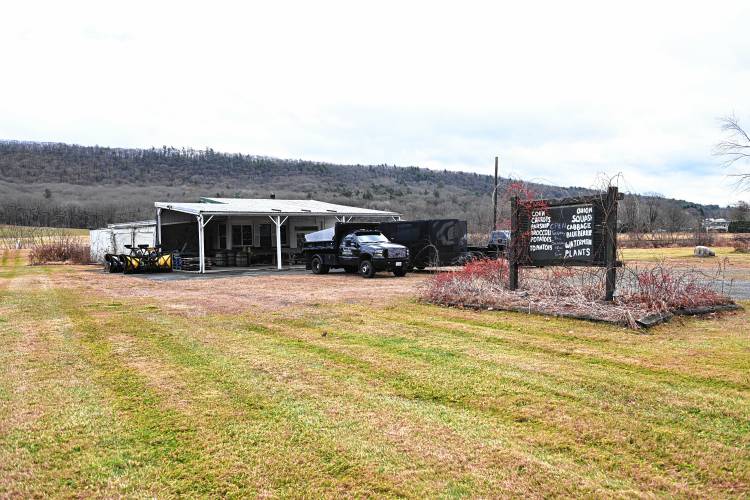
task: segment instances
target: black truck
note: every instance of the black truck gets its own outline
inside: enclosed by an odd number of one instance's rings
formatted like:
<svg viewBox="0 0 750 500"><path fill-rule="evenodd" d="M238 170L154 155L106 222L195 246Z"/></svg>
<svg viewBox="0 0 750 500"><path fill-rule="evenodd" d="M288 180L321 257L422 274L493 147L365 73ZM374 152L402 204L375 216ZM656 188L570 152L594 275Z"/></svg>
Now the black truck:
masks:
<svg viewBox="0 0 750 500"><path fill-rule="evenodd" d="M468 249L468 253L471 259L486 258L490 258L495 259L501 257L506 256L508 247L509 247L511 238L511 232L508 230L494 230L490 232L487 245L483 247L469 246Z"/></svg>
<svg viewBox="0 0 750 500"><path fill-rule="evenodd" d="M303 245L306 268L316 274L324 274L333 268L342 268L349 273L357 272L365 278L372 278L377 271L389 271L399 278L405 275L409 264L409 251L405 246L390 242L381 232L377 223L336 223L335 227L307 234Z"/></svg>

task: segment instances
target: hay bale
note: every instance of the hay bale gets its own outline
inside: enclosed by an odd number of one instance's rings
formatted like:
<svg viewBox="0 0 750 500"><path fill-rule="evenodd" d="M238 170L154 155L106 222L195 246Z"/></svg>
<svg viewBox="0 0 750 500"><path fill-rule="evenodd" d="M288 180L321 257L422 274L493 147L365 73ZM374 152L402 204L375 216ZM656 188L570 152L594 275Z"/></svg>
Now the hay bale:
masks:
<svg viewBox="0 0 750 500"><path fill-rule="evenodd" d="M701 257L713 257L715 256L715 252L709 248L705 246L696 246L694 249L694 256Z"/></svg>

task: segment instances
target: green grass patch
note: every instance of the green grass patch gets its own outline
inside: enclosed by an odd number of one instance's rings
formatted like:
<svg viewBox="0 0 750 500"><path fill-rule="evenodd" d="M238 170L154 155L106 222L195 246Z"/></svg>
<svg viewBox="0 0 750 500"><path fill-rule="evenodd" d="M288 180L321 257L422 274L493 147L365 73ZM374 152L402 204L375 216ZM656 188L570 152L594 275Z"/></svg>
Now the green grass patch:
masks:
<svg viewBox="0 0 750 500"><path fill-rule="evenodd" d="M733 247L711 247L716 254L716 258L704 258L693 256L694 247L676 247L674 248L640 249L632 249L626 248L621 250L624 260L629 261L645 261L649 262L670 261L683 261L699 263L712 263L720 260L727 259L730 264L741 266L750 266L750 254L736 253Z"/></svg>

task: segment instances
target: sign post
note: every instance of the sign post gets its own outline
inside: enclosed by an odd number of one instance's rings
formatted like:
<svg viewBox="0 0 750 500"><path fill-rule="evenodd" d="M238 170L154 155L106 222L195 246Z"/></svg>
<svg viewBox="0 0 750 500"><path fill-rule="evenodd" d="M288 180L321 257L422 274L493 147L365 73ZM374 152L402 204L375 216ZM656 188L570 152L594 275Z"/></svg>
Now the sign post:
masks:
<svg viewBox="0 0 750 500"><path fill-rule="evenodd" d="M609 187L605 203L605 237L606 253L605 257L606 273L606 290L605 301L612 301L614 296L616 279L616 260L617 238L617 211L618 191L617 187Z"/></svg>
<svg viewBox="0 0 750 500"><path fill-rule="evenodd" d="M511 199L511 244L509 250L509 286L510 290L516 290L518 287L518 252L513 242L518 240L516 239L518 232L518 197L514 195Z"/></svg>

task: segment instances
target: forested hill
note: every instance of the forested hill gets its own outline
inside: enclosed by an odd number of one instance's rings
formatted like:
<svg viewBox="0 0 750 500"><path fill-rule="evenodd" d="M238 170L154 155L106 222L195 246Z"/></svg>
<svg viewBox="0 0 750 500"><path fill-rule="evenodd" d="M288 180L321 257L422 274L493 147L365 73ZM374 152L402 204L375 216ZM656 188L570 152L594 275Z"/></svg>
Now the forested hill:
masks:
<svg viewBox="0 0 750 500"><path fill-rule="evenodd" d="M405 188L418 183L441 184L474 192L486 192L492 189L492 176L450 171L438 171L416 167L401 167L385 165L346 165L238 154L216 153L212 149L200 150L167 147L147 149L127 149L81 146L56 143L40 143L1 141L0 146L0 178L19 183L67 183L80 185L111 184L204 185L209 184L232 183L240 188L278 183L280 188L297 192L315 192L332 183L334 187L365 185L369 182L389 180ZM544 186L545 193L552 195L565 195L583 188L564 188ZM290 185L291 178L301 181L301 185ZM305 180L316 180L311 185Z"/></svg>
<svg viewBox="0 0 750 500"><path fill-rule="evenodd" d="M171 148L127 149L0 140L0 223L96 227L111 222L153 217L153 201L195 201L202 196L233 197L267 197L273 192L279 198L310 198L337 203L400 211L410 218L431 217L455 217L467 219L472 230L485 231L491 223L493 178L489 175L384 165L345 165L216 152L211 149L201 150ZM534 191L543 197L562 197L588 192L585 188L530 185ZM501 219L507 216L507 204L501 199ZM511 181L501 179L501 193Z"/></svg>

